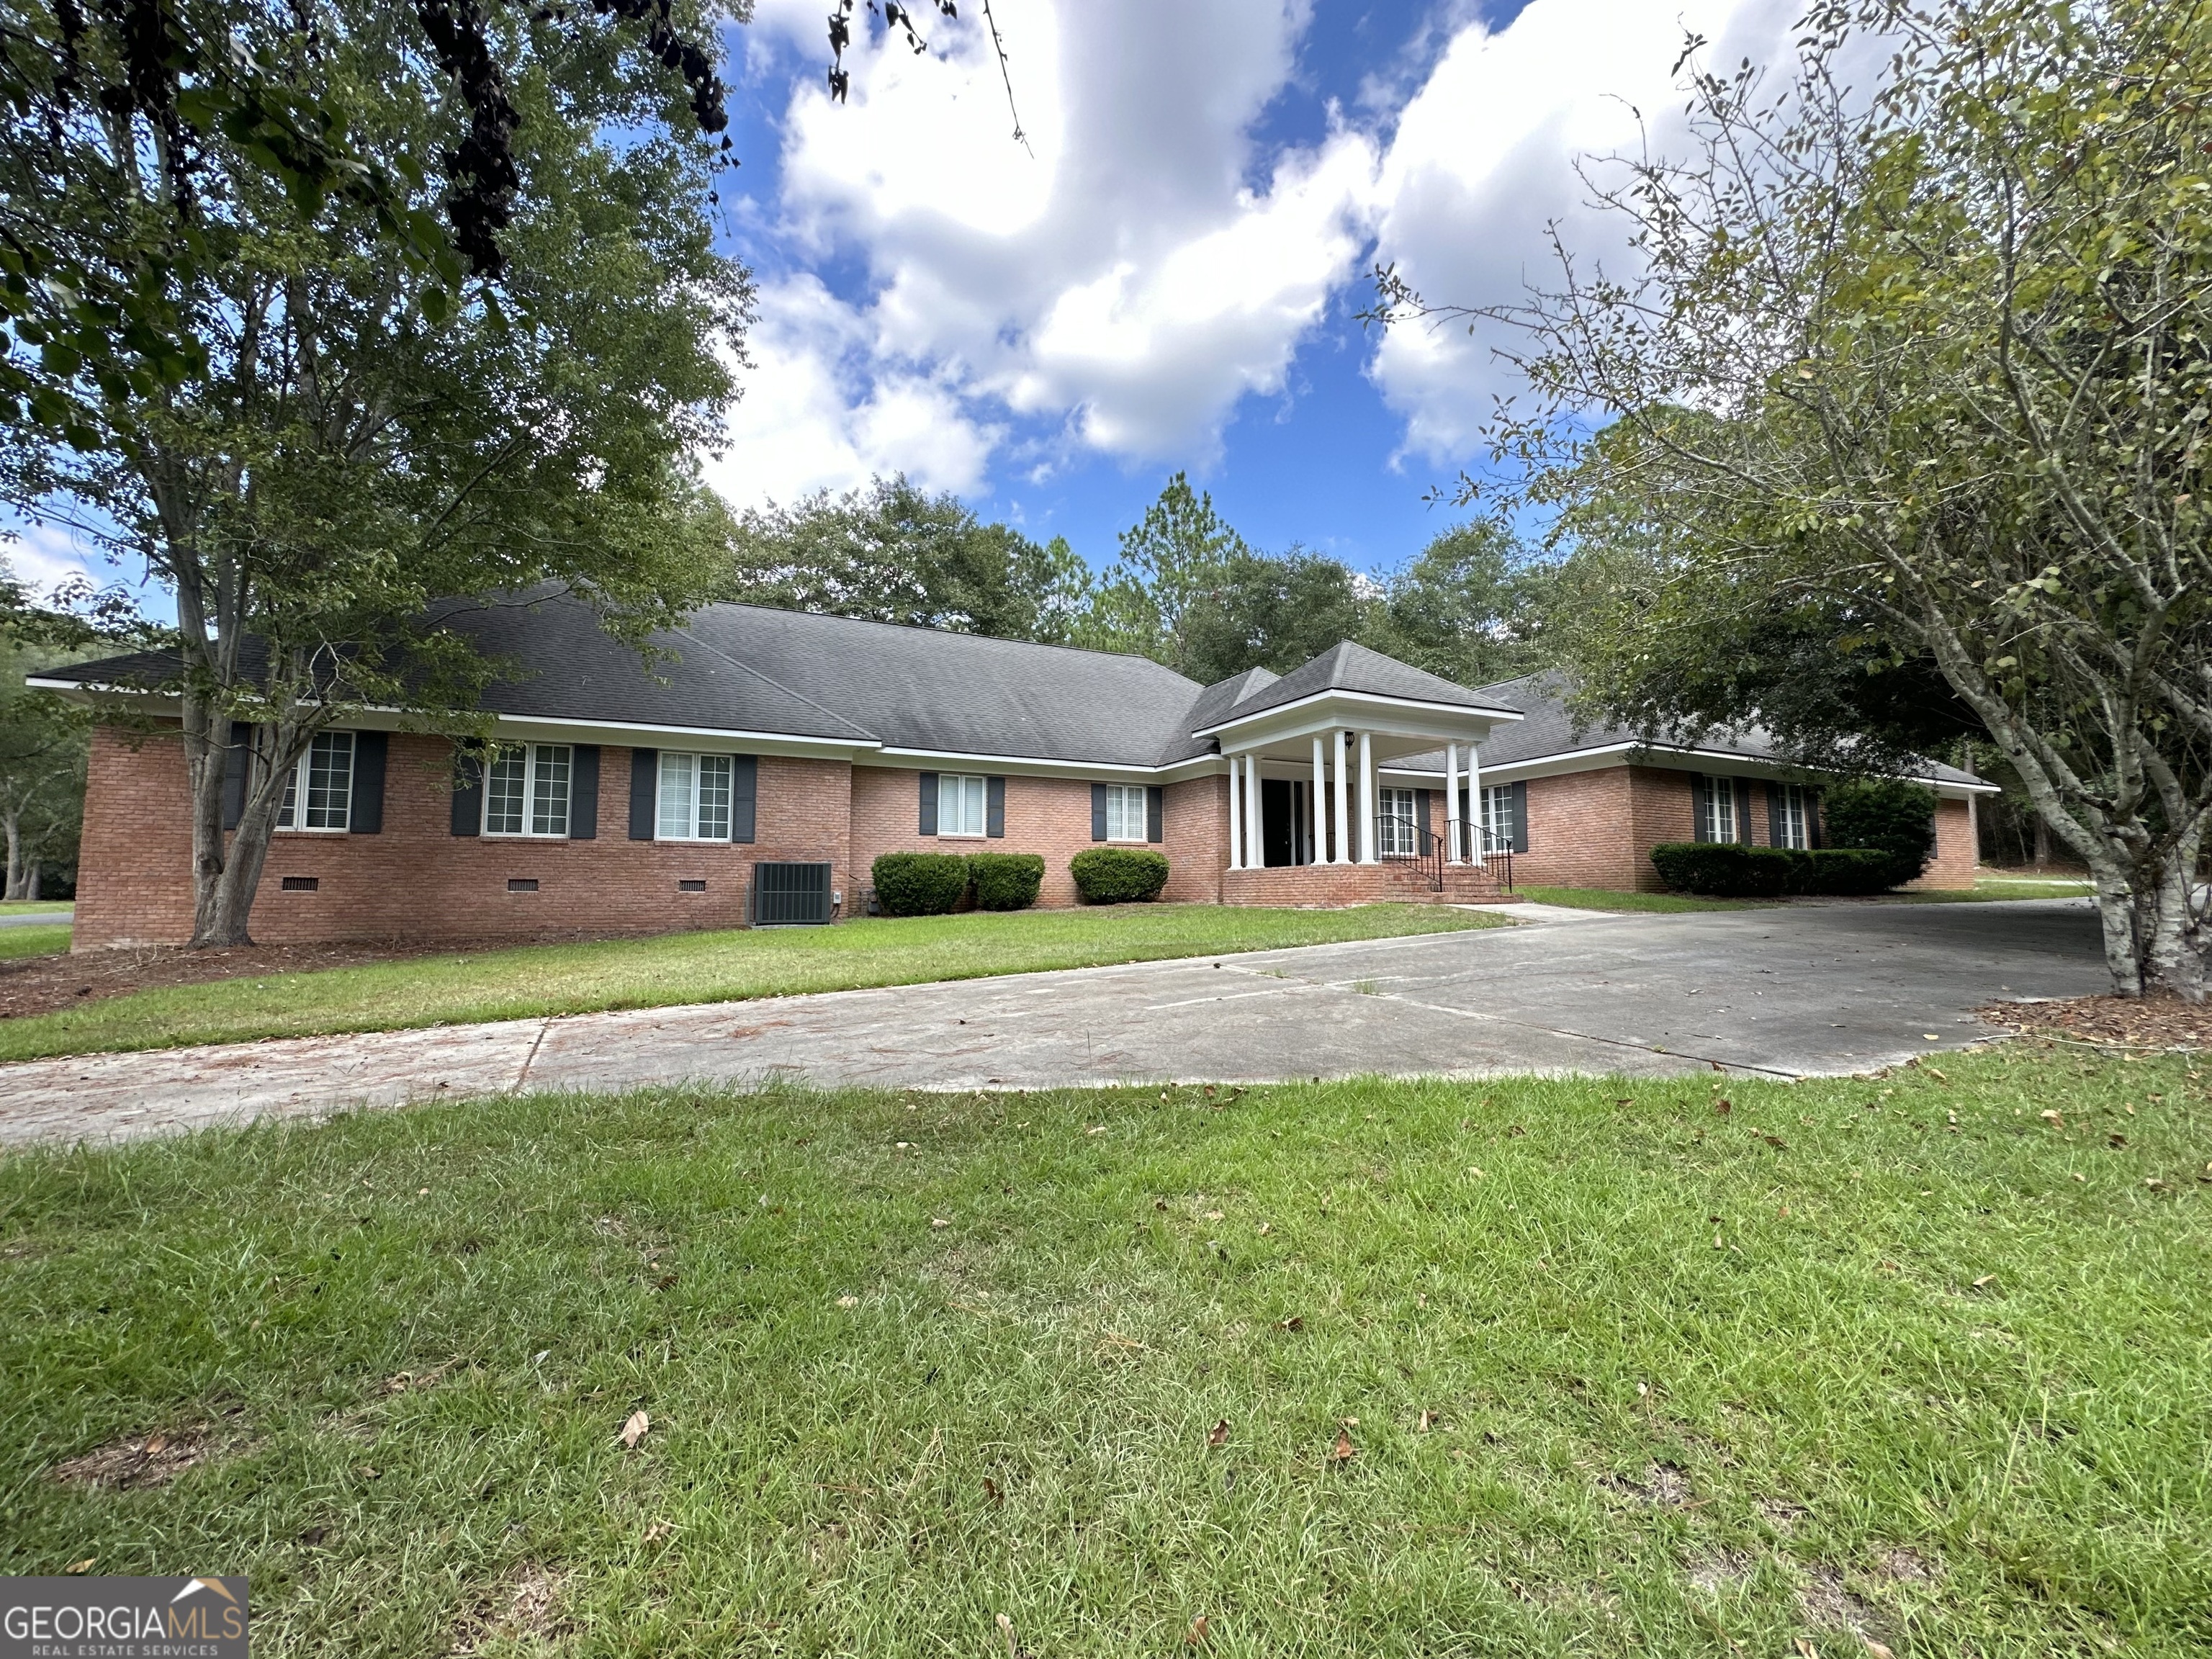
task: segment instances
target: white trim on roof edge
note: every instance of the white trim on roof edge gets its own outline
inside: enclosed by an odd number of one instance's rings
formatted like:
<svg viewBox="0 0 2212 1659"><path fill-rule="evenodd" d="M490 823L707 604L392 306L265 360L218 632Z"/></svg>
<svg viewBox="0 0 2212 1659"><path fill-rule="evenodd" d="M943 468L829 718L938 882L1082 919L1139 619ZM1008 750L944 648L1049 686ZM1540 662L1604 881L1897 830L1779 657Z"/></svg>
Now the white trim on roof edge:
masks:
<svg viewBox="0 0 2212 1659"><path fill-rule="evenodd" d="M1088 778L1125 777L1164 785L1210 775L1225 775L1226 763L1219 754L1194 757L1164 765L1079 761L961 751L939 751L884 745L871 754L855 757L854 763L884 769L985 769L1007 775Z"/></svg>
<svg viewBox="0 0 2212 1659"><path fill-rule="evenodd" d="M1402 708L1439 712L1488 720L1492 725L1519 721L1525 717L1520 711L1481 705L1449 703L1332 688L1327 688L1290 701L1230 718L1193 732L1193 737L1216 735L1243 725L1276 719L1316 702L1335 699L1384 708Z"/></svg>
<svg viewBox="0 0 2212 1659"><path fill-rule="evenodd" d="M1725 750L1631 742L1569 750L1516 762L1481 763L1481 776L1486 784L1559 775L1609 766L1641 763L1689 771L1691 761L1708 761L1790 777L1801 777L1817 770L1772 757L1765 758ZM1954 797L2001 793L2001 786L1987 782L1940 779L1923 775L1911 779ZM1411 778L1442 778L1442 772L1410 769L1400 764L1381 766L1378 770Z"/></svg>

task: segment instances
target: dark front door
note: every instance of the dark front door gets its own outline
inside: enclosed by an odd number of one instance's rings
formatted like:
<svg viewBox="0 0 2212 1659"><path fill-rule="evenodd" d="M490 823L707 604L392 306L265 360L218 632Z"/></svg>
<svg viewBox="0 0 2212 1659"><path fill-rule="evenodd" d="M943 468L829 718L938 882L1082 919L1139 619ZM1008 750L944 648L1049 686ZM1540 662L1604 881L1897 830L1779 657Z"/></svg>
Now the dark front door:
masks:
<svg viewBox="0 0 2212 1659"><path fill-rule="evenodd" d="M1268 866L1290 866L1296 862L1297 789L1291 781L1261 779L1264 819L1264 862Z"/></svg>

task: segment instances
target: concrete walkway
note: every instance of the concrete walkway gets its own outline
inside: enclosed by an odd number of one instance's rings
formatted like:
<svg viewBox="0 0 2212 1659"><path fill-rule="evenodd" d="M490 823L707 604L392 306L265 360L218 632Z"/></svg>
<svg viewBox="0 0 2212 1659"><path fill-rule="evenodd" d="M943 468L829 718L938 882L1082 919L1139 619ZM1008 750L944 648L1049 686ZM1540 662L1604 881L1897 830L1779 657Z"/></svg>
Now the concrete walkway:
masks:
<svg viewBox="0 0 2212 1659"><path fill-rule="evenodd" d="M136 1137L264 1116L311 1117L348 1108L538 1090L611 1091L687 1080L958 1089L1192 1081L1254 1082L1375 1073L1478 1077L1508 1073L1671 1074L1722 1066L1783 1077L1850 1073L1992 1035L1971 1011L2011 996L2070 996L2106 989L2095 918L2084 901L2034 901L2012 904L1841 906L1667 915L1610 915L1523 908L1532 921L1510 929L1313 946L1260 953L743 1002L29 1062L0 1066L0 1144Z"/></svg>

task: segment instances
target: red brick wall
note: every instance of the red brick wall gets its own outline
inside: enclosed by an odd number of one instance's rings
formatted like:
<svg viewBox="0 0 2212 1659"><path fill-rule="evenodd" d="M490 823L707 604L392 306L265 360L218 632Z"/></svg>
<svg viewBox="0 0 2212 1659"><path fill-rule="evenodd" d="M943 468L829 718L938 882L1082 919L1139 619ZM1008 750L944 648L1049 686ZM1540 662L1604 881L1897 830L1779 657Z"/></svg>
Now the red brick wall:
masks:
<svg viewBox="0 0 2212 1659"><path fill-rule="evenodd" d="M1911 889L1959 890L1972 888L1978 861L1978 853L1968 801L1939 799L1936 811L1936 853L1920 878L1908 885Z"/></svg>
<svg viewBox="0 0 2212 1659"><path fill-rule="evenodd" d="M1090 780L1007 776L1004 838L923 836L919 829L919 770L861 765L852 769L852 865L864 884L874 859L884 853L908 851L1033 853L1042 855L1046 863L1037 904L1049 908L1079 903L1068 867L1073 854L1096 845L1091 839L1091 783ZM1170 859L1170 877L1162 898L1177 902L1217 902L1227 844L1227 779L1214 775L1168 786L1164 795L1164 842L1151 846Z"/></svg>
<svg viewBox="0 0 2212 1659"><path fill-rule="evenodd" d="M383 831L376 835L276 834L250 922L260 943L396 938L474 939L550 935L641 933L743 925L751 865L759 860L831 861L834 884L852 898L848 764L763 756L759 759L756 841L750 844L639 842L628 840L630 750L602 747L597 838L589 841L457 837L450 834L450 747L443 739L394 733L389 745ZM89 775L75 940L78 946L184 941L191 929L189 806L179 738L156 737L134 748L116 732L96 732ZM284 876L316 877L318 891L283 892ZM537 878L538 892L509 893L509 878ZM681 892L682 879L705 879L705 892Z"/></svg>

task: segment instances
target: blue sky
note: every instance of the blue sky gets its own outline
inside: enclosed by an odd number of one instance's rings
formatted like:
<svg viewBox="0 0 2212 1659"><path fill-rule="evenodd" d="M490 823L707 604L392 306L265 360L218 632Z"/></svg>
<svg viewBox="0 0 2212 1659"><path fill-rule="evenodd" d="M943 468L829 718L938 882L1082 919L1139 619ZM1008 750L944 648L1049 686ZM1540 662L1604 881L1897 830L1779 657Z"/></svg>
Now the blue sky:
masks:
<svg viewBox="0 0 2212 1659"><path fill-rule="evenodd" d="M753 24L732 33L742 170L727 198L726 242L761 277L763 316L730 447L709 476L740 507L899 470L1043 538L1059 532L1097 565L1176 469L1188 470L1251 541L1274 550L1298 542L1369 570L1396 566L1463 514L1425 498L1481 459L1480 424L1516 379L1484 339L1457 331L1364 331L1356 319L1377 259L1394 261L1433 298L1480 305L1509 301L1552 268L1545 227L1557 219L1578 250L1620 260L1622 230L1588 209L1575 160L1631 149L1679 106L1670 73L1687 27L1728 52L1770 48L1790 13L1763 0L994 0L1033 155L1012 144L1003 94L972 3L958 25L936 21L928 58L866 46L851 55L852 100L835 107L818 91L825 54L821 0L761 0Z"/></svg>
<svg viewBox="0 0 2212 1659"><path fill-rule="evenodd" d="M1480 425L1517 379L1492 351L1505 337L1403 327L1379 335L1356 322L1377 261L1393 263L1432 299L1481 306L1509 301L1552 270L1548 225L1587 259L1624 266L1623 228L1589 208L1576 166L1650 142L1668 148L1681 100L1671 72L1686 29L1707 36L1720 63L1787 44L1795 0L993 0L1031 148L1017 145L975 0L957 23L933 18L926 58L861 34L847 106L823 95L827 0L757 0L752 22L728 32L733 137L744 165L723 188L723 242L755 269L761 295L741 400L706 476L739 508L898 471L1103 563L1170 472L1186 469L1250 541L1276 551L1297 542L1371 571L1398 566L1461 514L1424 498L1481 460ZM21 573L43 585L82 563L80 550L47 532L9 550Z"/></svg>

